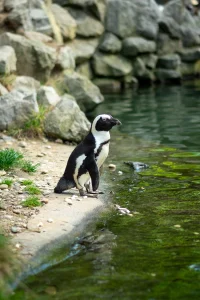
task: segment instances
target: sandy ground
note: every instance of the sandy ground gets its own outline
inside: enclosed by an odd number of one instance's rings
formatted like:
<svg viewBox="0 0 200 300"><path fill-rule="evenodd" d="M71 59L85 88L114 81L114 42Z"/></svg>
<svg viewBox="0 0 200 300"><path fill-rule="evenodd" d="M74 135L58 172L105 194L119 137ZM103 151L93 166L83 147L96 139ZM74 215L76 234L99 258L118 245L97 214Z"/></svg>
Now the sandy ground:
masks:
<svg viewBox="0 0 200 300"><path fill-rule="evenodd" d="M0 210L0 226L5 227L7 235L11 235L14 246L18 252L22 254L24 258L28 258L34 257L39 250L51 248L57 245L55 240L67 235L77 229L80 235L80 228L84 227L85 220L89 220L93 218L94 214L102 210L104 206L104 204L101 198L83 198L79 197L75 198L73 195L79 196L77 189L72 189L64 194L54 194L53 190L58 180L63 173L68 158L74 146L46 141L34 140L28 140L23 143L19 141L7 141L0 144L0 150L7 147L16 149L24 154L25 158L33 162L34 164L39 163L40 165L36 173L30 175L21 171L15 171L14 176L15 180L26 178L30 179L41 189L42 193L40 200L45 199L46 203L42 207L32 208L23 208L18 205L21 198L17 199L17 197L25 197L26 193L21 192L15 193L14 188L6 191L0 191L12 196L12 201L7 197L6 206L4 210ZM20 222L25 223L24 228L20 228L20 232L16 233L12 233L11 226L17 226ZM9 173L3 176L10 177Z"/></svg>

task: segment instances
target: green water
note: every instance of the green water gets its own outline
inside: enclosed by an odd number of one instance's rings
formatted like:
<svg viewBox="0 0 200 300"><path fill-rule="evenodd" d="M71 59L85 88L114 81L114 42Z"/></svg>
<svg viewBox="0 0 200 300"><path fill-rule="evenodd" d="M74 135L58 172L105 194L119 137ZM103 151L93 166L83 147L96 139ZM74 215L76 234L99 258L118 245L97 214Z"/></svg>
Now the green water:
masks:
<svg viewBox="0 0 200 300"><path fill-rule="evenodd" d="M176 299L200 299L200 93L199 88L194 86L182 87L173 86L145 89L123 95L107 95L105 103L97 108L94 114L107 112L120 119L123 124L119 129L113 130L110 155L107 162L117 164L117 170L112 172L105 169L102 184L109 202L115 203L127 208L132 212L133 216L122 216L115 210L111 208L99 218L92 232L88 233L83 237L79 237L70 250L66 245L55 256L65 252L66 259L38 274L25 279L13 295L12 299L125 299L151 300ZM150 168L136 173L128 166L123 161L141 161L149 164ZM119 170L123 171L122 175L117 174Z"/></svg>

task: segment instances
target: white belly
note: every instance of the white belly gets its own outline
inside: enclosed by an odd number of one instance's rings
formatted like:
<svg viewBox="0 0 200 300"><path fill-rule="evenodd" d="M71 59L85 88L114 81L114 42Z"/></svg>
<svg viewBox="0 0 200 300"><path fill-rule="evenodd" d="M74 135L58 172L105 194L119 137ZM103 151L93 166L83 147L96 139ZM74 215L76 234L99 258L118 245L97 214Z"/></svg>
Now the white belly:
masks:
<svg viewBox="0 0 200 300"><path fill-rule="evenodd" d="M104 145L103 145L102 149L100 153L97 158L97 163L98 169L102 166L104 162L108 155L109 151L109 143L108 143Z"/></svg>

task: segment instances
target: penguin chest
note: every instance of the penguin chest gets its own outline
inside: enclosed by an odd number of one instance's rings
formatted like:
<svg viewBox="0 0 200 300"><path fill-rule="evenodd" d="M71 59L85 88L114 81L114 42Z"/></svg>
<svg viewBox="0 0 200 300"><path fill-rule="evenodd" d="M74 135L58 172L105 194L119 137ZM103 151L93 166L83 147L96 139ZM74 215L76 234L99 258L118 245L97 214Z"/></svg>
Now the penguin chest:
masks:
<svg viewBox="0 0 200 300"><path fill-rule="evenodd" d="M98 154L96 158L98 169L102 166L109 153L109 143L106 144L102 146L99 146L102 148L99 148L97 152Z"/></svg>

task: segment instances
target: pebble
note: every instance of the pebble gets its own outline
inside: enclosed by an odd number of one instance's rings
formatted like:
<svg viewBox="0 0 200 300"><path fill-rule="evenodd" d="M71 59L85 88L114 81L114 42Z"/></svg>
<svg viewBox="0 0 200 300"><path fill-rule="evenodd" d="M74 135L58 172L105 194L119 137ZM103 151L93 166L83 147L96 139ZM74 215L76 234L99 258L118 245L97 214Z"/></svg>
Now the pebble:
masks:
<svg viewBox="0 0 200 300"><path fill-rule="evenodd" d="M0 189L3 190L8 189L8 185L6 184L0 184Z"/></svg>
<svg viewBox="0 0 200 300"><path fill-rule="evenodd" d="M18 214L20 214L22 212L18 209L13 209L13 213Z"/></svg>
<svg viewBox="0 0 200 300"><path fill-rule="evenodd" d="M11 228L11 232L13 233L17 233L21 232L21 228L14 226L12 227Z"/></svg>
<svg viewBox="0 0 200 300"><path fill-rule="evenodd" d="M177 224L173 226L176 228L181 228L181 225Z"/></svg>
<svg viewBox="0 0 200 300"><path fill-rule="evenodd" d="M47 149L51 149L51 147L52 146L48 145L44 147Z"/></svg>
<svg viewBox="0 0 200 300"><path fill-rule="evenodd" d="M73 195L71 198L71 199L75 199L79 197L77 195Z"/></svg>
<svg viewBox="0 0 200 300"><path fill-rule="evenodd" d="M4 170L0 170L0 176L2 176L6 175L6 172Z"/></svg>
<svg viewBox="0 0 200 300"><path fill-rule="evenodd" d="M122 175L124 173L122 171L118 171L118 175Z"/></svg>
<svg viewBox="0 0 200 300"><path fill-rule="evenodd" d="M21 244L19 243L18 243L14 246L18 249L21 248Z"/></svg>
<svg viewBox="0 0 200 300"><path fill-rule="evenodd" d="M63 141L61 139L57 139L56 138L55 143L63 144Z"/></svg>
<svg viewBox="0 0 200 300"><path fill-rule="evenodd" d="M50 218L46 221L49 223L53 223L54 222L52 218Z"/></svg>
<svg viewBox="0 0 200 300"><path fill-rule="evenodd" d="M18 146L22 148L26 148L27 147L27 143L24 141L22 141L18 143Z"/></svg>
<svg viewBox="0 0 200 300"><path fill-rule="evenodd" d="M46 204L50 201L46 198L43 198L41 201L42 203Z"/></svg>
<svg viewBox="0 0 200 300"><path fill-rule="evenodd" d="M13 218L13 216L11 215L5 215L4 218L9 220Z"/></svg>
<svg viewBox="0 0 200 300"><path fill-rule="evenodd" d="M38 227L43 227L43 223L41 222L39 222L37 226Z"/></svg>
<svg viewBox="0 0 200 300"><path fill-rule="evenodd" d="M43 157L45 155L41 153L39 154L37 154L36 157Z"/></svg>
<svg viewBox="0 0 200 300"><path fill-rule="evenodd" d="M116 170L116 165L114 164L109 164L108 167L109 169Z"/></svg>
<svg viewBox="0 0 200 300"><path fill-rule="evenodd" d="M48 174L48 171L47 170L43 170L42 169L41 174Z"/></svg>
<svg viewBox="0 0 200 300"><path fill-rule="evenodd" d="M46 196L52 193L50 192L52 191L47 190L45 191L43 191L43 195Z"/></svg>
<svg viewBox="0 0 200 300"><path fill-rule="evenodd" d="M66 201L68 205L72 205L73 203L71 199L66 198L65 201L65 203Z"/></svg>
<svg viewBox="0 0 200 300"><path fill-rule="evenodd" d="M88 196L83 196L83 200L84 199L88 198Z"/></svg>

